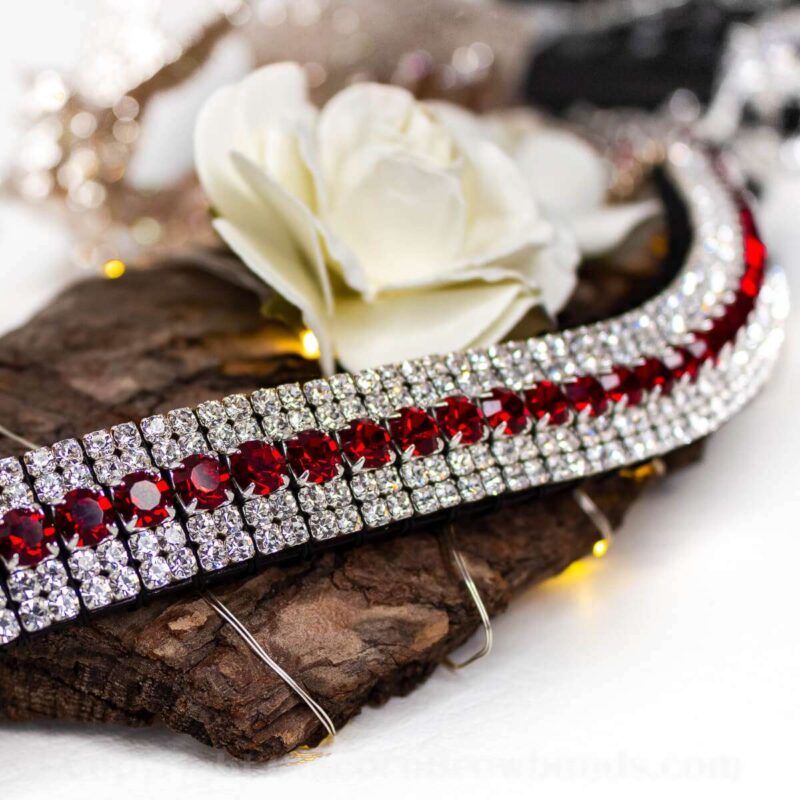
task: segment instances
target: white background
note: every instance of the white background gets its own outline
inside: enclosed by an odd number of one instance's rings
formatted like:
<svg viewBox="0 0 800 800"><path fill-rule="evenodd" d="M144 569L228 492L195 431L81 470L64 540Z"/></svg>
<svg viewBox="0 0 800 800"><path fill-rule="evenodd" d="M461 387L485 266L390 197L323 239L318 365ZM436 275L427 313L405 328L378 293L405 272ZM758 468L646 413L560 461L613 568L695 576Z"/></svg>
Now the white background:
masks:
<svg viewBox="0 0 800 800"><path fill-rule="evenodd" d="M5 798L140 797L265 797L368 795L382 798L422 790L488 797L517 789L547 797L703 796L718 791L727 797L786 796L796 783L799 711L798 562L800 550L797 400L800 382L797 342L800 324L796 312L790 322L787 346L774 380L756 402L711 441L705 463L666 480L633 509L608 559L575 564L566 574L524 594L496 623L496 647L490 658L457 675L441 670L409 697L366 712L346 726L336 741L303 760L292 756L273 766L240 766L183 736L159 729L136 730L50 723L0 725L0 790ZM13 149L14 116L26 67L71 65L94 2L38 1L5 7L0 39L0 154L5 160ZM20 322L72 275L63 270L66 234L37 214L4 204L0 209L0 327L5 330ZM796 298L800 296L799 175L786 171L776 176L762 218L773 254L787 265Z"/></svg>

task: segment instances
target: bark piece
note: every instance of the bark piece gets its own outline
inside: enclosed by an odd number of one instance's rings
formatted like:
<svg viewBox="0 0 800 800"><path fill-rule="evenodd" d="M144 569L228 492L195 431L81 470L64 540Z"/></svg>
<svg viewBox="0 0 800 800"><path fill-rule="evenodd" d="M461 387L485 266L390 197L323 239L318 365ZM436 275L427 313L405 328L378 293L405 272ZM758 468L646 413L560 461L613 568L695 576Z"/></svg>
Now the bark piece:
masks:
<svg viewBox="0 0 800 800"><path fill-rule="evenodd" d="M119 281L93 280L68 290L26 326L0 340L0 421L34 441L49 443L108 425L233 392L315 376L317 367L281 347L281 331L260 317L258 300L244 289L193 268L176 266L164 271L134 272ZM159 722L242 759L265 760L322 739L323 729L298 698L255 658L200 598L188 593L161 599L143 608L110 614L90 624L55 631L0 656L0 715L9 719L53 718L141 725ZM449 652L467 640L480 623L443 547L439 529L430 528L345 549L329 551L309 561L271 567L217 590L279 662L309 690L340 726L368 703L378 703L407 692L426 677ZM458 522L456 537L490 611L498 614L520 588L555 574L590 551L597 534L565 490ZM587 482L585 487L616 525L646 485L613 474ZM599 293L609 314L619 309L632 285L628 279ZM570 312L572 321L588 315L578 300ZM696 457L698 446L674 457L675 464ZM3 441L3 453L20 451ZM597 291L592 296L592 313L597 313Z"/></svg>

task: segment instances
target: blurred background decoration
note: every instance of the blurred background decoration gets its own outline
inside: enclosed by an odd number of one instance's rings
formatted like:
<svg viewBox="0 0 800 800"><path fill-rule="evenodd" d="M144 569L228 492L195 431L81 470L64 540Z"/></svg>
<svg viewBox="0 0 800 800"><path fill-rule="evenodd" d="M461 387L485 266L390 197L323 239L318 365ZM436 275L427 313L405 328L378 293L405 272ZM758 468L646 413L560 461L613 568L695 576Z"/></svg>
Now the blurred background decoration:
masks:
<svg viewBox="0 0 800 800"><path fill-rule="evenodd" d="M288 58L303 63L317 103L352 81L371 79L403 85L422 97L443 97L478 110L530 101L578 126L608 151L617 169L613 191L623 197L635 189L643 171L638 159L659 156L657 142L670 126L694 126L701 135L733 147L756 187L779 165L800 170L800 9L770 0L599 0L584 2L470 2L466 0L406 0L401 4L360 0L106 0L84 41L80 67L69 75L46 69L31 78L23 115L24 133L3 181L4 192L66 216L74 236L73 265L114 278L123 274L130 259L145 264L164 254L189 256L216 266L225 261L208 221L207 206L193 173L192 136L194 118L204 98L218 86L236 80L256 66Z"/></svg>

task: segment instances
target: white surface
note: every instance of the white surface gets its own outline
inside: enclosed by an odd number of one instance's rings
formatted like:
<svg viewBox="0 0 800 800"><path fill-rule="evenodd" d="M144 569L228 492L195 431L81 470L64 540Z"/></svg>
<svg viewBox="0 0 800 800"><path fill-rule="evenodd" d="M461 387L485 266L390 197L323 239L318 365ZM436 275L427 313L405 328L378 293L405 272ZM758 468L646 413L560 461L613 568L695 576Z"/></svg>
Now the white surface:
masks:
<svg viewBox="0 0 800 800"><path fill-rule="evenodd" d="M756 402L712 440L705 463L668 479L635 507L607 559L580 563L562 576L523 595L496 623L496 647L490 658L457 675L441 670L409 697L366 712L346 726L334 745L321 748L308 763L292 757L272 766L242 766L169 731L50 724L0 725L0 791L6 798L139 797L232 797L359 796L391 797L421 789L491 798L517 789L547 797L617 797L703 796L716 791L727 797L785 796L794 783L800 703L797 687L800 659L797 635L799 531L797 489L800 435L796 420L800 368L796 350L800 323L795 311L778 376ZM9 121L18 96L13 81L20 65L68 63L93 3L41 2L14 5L14 22L0 27L0 148L9 153ZM0 207L0 324L4 329L23 320L65 278L58 270L61 239L37 216ZM800 298L800 236L795 228L800 206L800 176L783 176L773 186L767 225L773 252L786 259L795 298Z"/></svg>

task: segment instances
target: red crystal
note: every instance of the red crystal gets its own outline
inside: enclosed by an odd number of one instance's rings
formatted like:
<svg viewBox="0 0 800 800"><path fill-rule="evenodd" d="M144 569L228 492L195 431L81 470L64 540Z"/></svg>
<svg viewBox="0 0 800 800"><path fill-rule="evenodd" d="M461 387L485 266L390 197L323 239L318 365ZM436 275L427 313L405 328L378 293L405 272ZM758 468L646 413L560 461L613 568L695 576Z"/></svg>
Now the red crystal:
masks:
<svg viewBox="0 0 800 800"><path fill-rule="evenodd" d="M68 492L62 502L55 507L55 527L65 542L76 540L75 547L83 547L97 544L113 533L114 515L112 505L105 493L97 489L79 488Z"/></svg>
<svg viewBox="0 0 800 800"><path fill-rule="evenodd" d="M295 475L299 478L304 476L307 482L317 484L333 479L339 474L339 469L342 463L341 453L334 439L326 433L313 429L298 433L294 438L286 442L287 459Z"/></svg>
<svg viewBox="0 0 800 800"><path fill-rule="evenodd" d="M242 491L246 491L252 486L252 493L256 495L265 496L285 486L288 473L286 461L282 453L274 446L266 442L257 440L252 440L240 444L237 451L230 457L232 472L237 484Z"/></svg>
<svg viewBox="0 0 800 800"><path fill-rule="evenodd" d="M585 375L565 384L565 391L570 404L579 413L589 408L589 415L595 417L602 415L608 408L608 398L602 385L594 376Z"/></svg>
<svg viewBox="0 0 800 800"><path fill-rule="evenodd" d="M185 508L193 508L199 510L211 510L219 507L231 499L232 489L230 473L217 458L202 454L194 454L184 459L178 467L172 470L171 475L176 494Z"/></svg>
<svg viewBox="0 0 800 800"><path fill-rule="evenodd" d="M114 507L128 526L139 529L154 527L170 519L174 514L174 507L169 487L166 480L156 473L147 471L136 471L125 476L114 490Z"/></svg>
<svg viewBox="0 0 800 800"><path fill-rule="evenodd" d="M696 380L700 367L708 358L710 354L706 343L701 339L697 339L677 351L680 355L682 360L681 364L672 369L675 380L678 381L688 374L692 382Z"/></svg>
<svg viewBox="0 0 800 800"><path fill-rule="evenodd" d="M609 399L615 403L620 403L624 398L628 407L637 406L641 402L643 393L642 386L634 371L622 365L618 365L613 368L611 373L600 377L600 381Z"/></svg>
<svg viewBox="0 0 800 800"><path fill-rule="evenodd" d="M488 397L484 398L481 403L483 413L489 425L496 430L504 425L503 431L504 435L514 435L522 432L527 428L530 417L530 413L522 397L511 391L498 387L491 390Z"/></svg>
<svg viewBox="0 0 800 800"><path fill-rule="evenodd" d="M478 406L466 397L461 395L445 397L442 403L435 410L436 418L440 427L451 440L460 435L459 445L472 445L482 440L486 429L484 418Z"/></svg>
<svg viewBox="0 0 800 800"><path fill-rule="evenodd" d="M748 208L744 207L740 212L740 217L744 238L744 253L745 271L740 281L740 290L745 294L753 298L757 296L762 284L767 255L766 249L757 231L752 214Z"/></svg>
<svg viewBox="0 0 800 800"><path fill-rule="evenodd" d="M655 357L647 358L644 363L636 367L636 375L640 382L642 388L650 392L659 387L663 395L670 395L673 385L673 377L671 372L661 360Z"/></svg>
<svg viewBox="0 0 800 800"><path fill-rule="evenodd" d="M352 421L349 426L339 432L339 437L342 450L350 463L354 465L363 460L363 468L374 469L390 463L393 457L390 434L384 427L368 419L364 418Z"/></svg>
<svg viewBox="0 0 800 800"><path fill-rule="evenodd" d="M11 563L14 556L18 557L18 566L33 566L52 555L51 549L56 550L57 546L54 527L47 522L43 513L34 509L11 509L0 520L0 555L6 562Z"/></svg>
<svg viewBox="0 0 800 800"><path fill-rule="evenodd" d="M538 420L549 414L549 425L560 425L566 423L569 417L569 409L567 397L558 385L550 381L545 380L538 383L532 388L525 390L524 395L527 407L532 416Z"/></svg>
<svg viewBox="0 0 800 800"><path fill-rule="evenodd" d="M389 420L389 424L392 438L396 445L404 454L411 449L412 456L425 456L435 453L440 447L440 429L433 417L424 410L413 406L400 409L397 416Z"/></svg>

